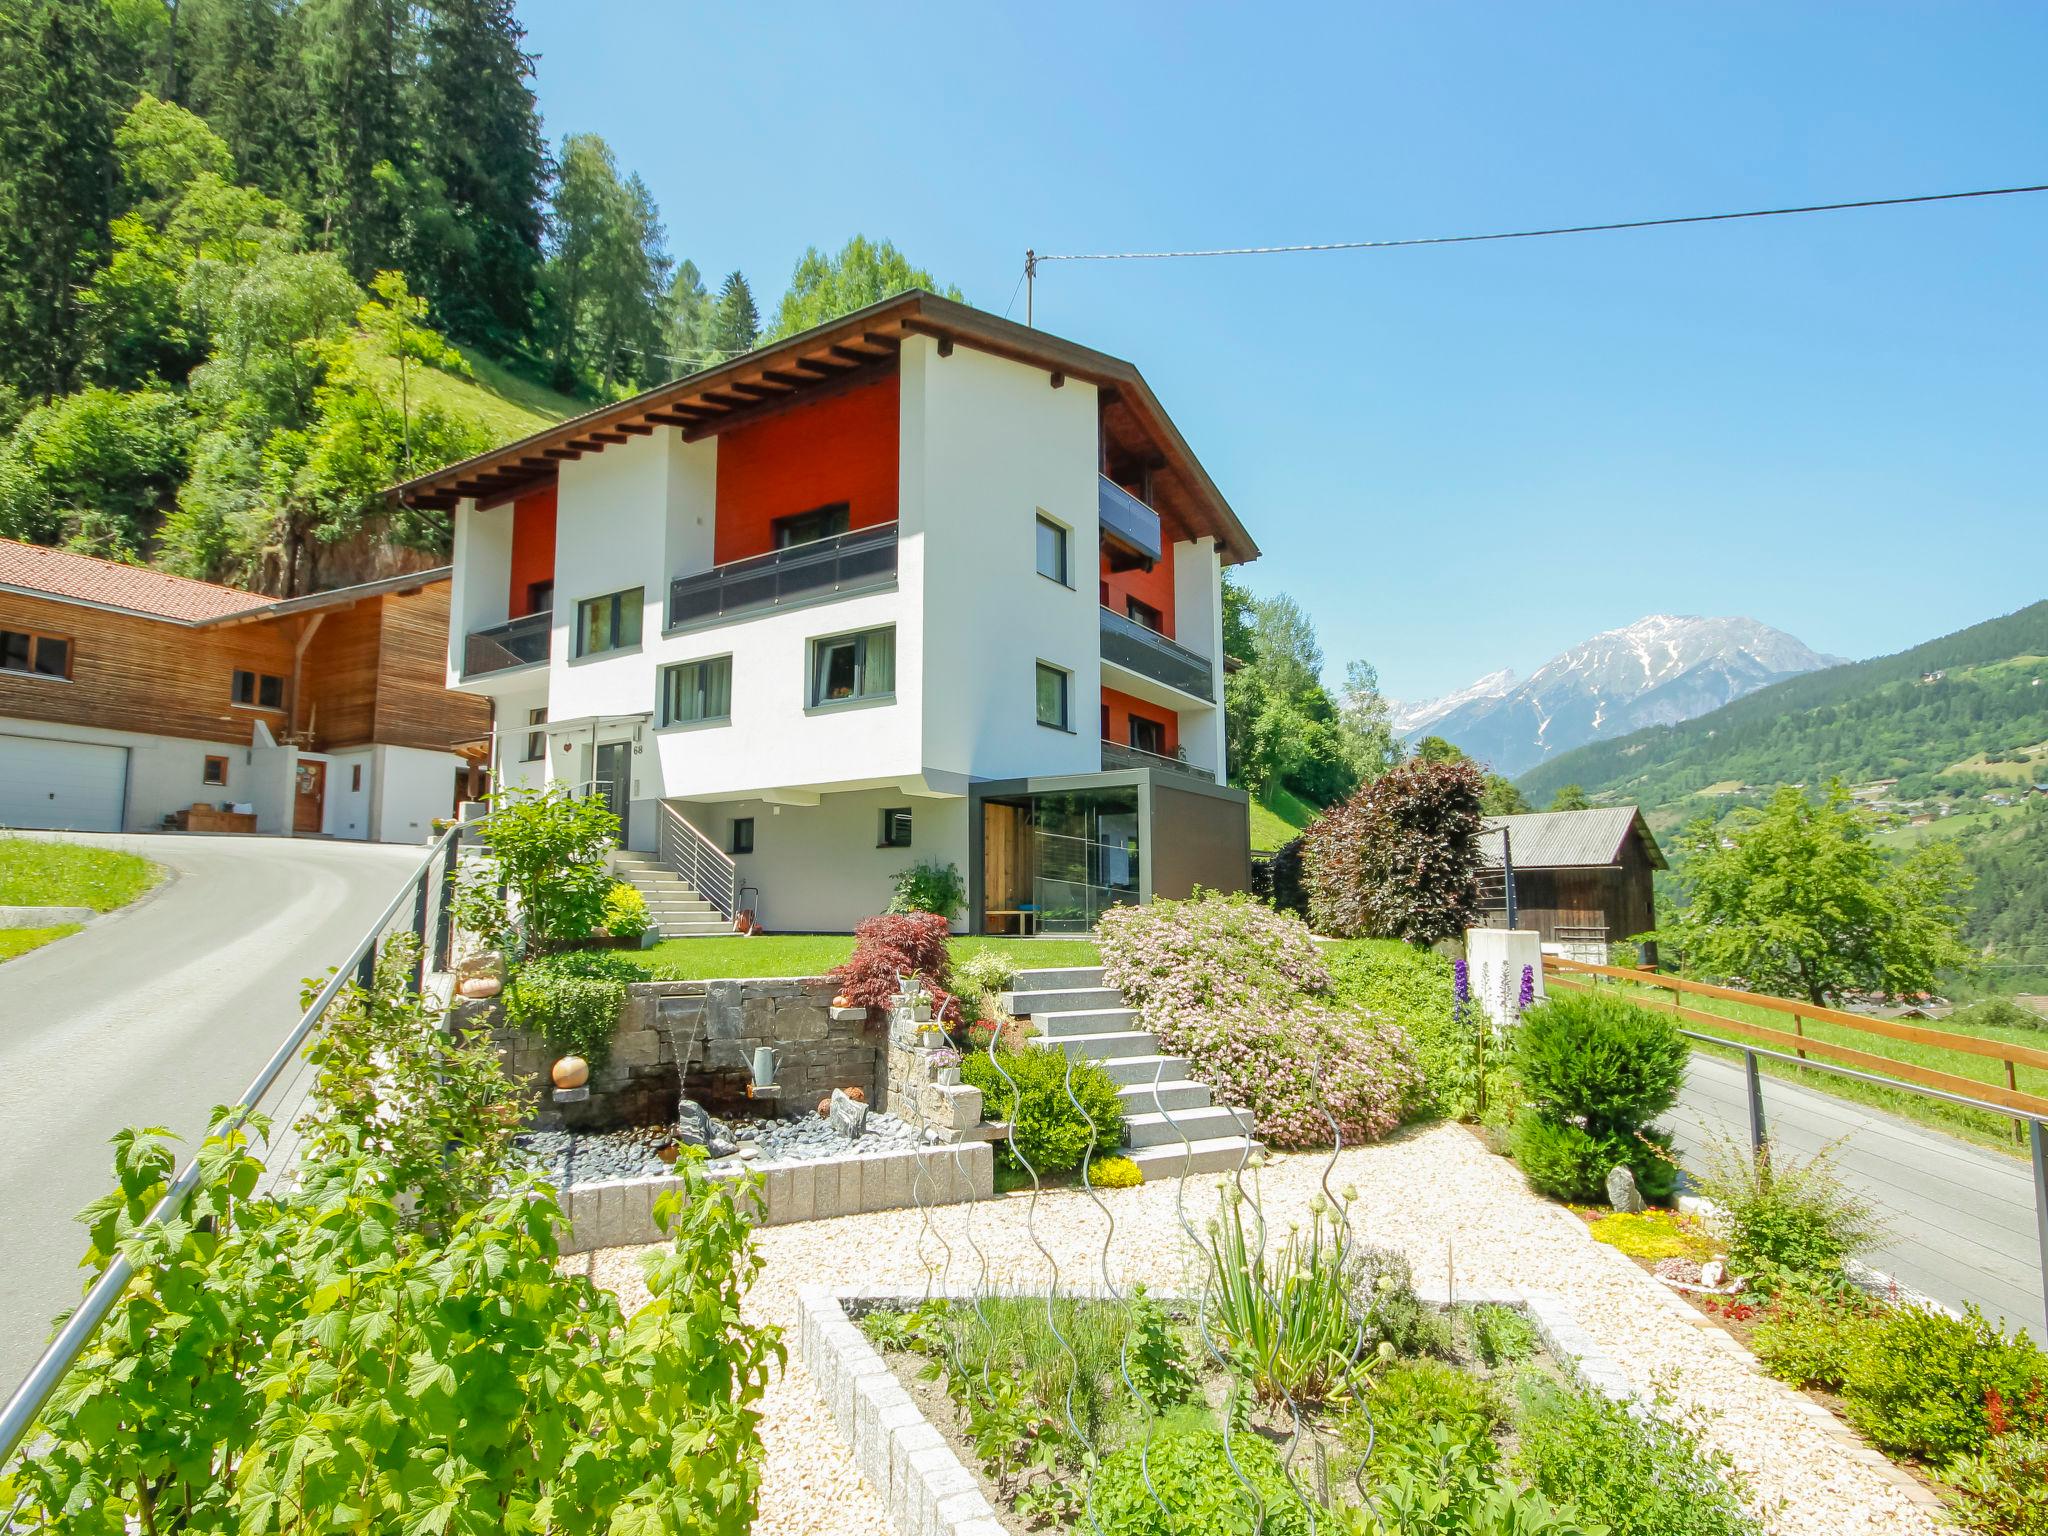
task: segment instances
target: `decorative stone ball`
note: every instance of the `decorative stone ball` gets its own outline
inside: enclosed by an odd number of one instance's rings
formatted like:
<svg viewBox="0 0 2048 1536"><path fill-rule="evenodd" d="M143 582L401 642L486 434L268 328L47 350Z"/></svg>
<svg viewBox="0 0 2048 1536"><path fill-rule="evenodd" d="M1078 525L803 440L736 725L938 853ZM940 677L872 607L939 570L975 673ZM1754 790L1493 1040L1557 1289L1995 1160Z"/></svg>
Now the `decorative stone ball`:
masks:
<svg viewBox="0 0 2048 1536"><path fill-rule="evenodd" d="M818 1101L816 1113L820 1119L825 1118L829 1115L831 1107L831 1099L829 1095Z"/></svg>
<svg viewBox="0 0 2048 1536"><path fill-rule="evenodd" d="M498 978L488 975L471 975L462 979L458 985L459 994L463 997L473 999L487 999L499 995L502 989L502 983Z"/></svg>
<svg viewBox="0 0 2048 1536"><path fill-rule="evenodd" d="M859 1103L866 1103L866 1098L863 1088L851 1084L844 1091L847 1097ZM829 1109L829 1099L827 1103Z"/></svg>
<svg viewBox="0 0 2048 1536"><path fill-rule="evenodd" d="M561 1089L571 1089L583 1086L588 1081L590 1070L587 1062L583 1057L570 1055L560 1059L552 1066L551 1075L554 1086Z"/></svg>
<svg viewBox="0 0 2048 1536"><path fill-rule="evenodd" d="M842 993L833 997L831 1006L835 1008L845 1008L853 1006L849 996Z"/></svg>

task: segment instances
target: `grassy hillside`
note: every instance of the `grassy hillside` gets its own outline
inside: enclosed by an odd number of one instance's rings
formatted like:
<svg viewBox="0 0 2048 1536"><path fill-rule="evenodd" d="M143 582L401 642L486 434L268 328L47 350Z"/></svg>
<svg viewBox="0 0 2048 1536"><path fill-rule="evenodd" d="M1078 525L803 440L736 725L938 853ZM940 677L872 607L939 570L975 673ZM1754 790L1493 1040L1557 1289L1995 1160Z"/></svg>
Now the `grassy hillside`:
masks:
<svg viewBox="0 0 2048 1536"><path fill-rule="evenodd" d="M475 376L469 379L435 369L415 366L409 370L408 391L415 407L430 404L480 420L497 444L514 441L592 407L588 403L560 394L515 373L478 350L461 349ZM399 385L396 361L369 346L358 348L358 364L384 381L394 399Z"/></svg>
<svg viewBox="0 0 2048 1536"><path fill-rule="evenodd" d="M1254 798L1250 805L1250 841L1253 849L1263 851L1277 850L1292 839L1320 814L1316 808L1285 789L1276 787L1263 798Z"/></svg>

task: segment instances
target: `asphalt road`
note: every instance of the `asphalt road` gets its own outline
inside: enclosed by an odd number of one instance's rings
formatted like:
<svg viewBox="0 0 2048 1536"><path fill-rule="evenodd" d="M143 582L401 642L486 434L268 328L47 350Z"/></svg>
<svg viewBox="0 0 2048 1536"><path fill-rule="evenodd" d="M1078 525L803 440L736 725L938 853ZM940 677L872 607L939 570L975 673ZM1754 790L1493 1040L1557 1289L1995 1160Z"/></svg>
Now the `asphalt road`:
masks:
<svg viewBox="0 0 2048 1536"><path fill-rule="evenodd" d="M1775 1147L1802 1158L1839 1141L1834 1157L1844 1181L1874 1204L1888 1226L1888 1242L1866 1261L1908 1288L1954 1307L1973 1301L1990 1317L2044 1338L2043 1279L2030 1164L1885 1113L1766 1075L1762 1087L1766 1127ZM1691 1162L1709 1129L1748 1141L1745 1075L1739 1063L1695 1053L1680 1103L1665 1119L1677 1133L1678 1151Z"/></svg>
<svg viewBox="0 0 2048 1536"><path fill-rule="evenodd" d="M0 1400L10 1393L48 1340L50 1320L81 1295L83 1238L74 1214L112 1187L110 1136L126 1125L162 1125L193 1142L204 1131L211 1108L238 1096L298 1017L301 982L343 959L424 856L424 849L282 838L66 834L66 839L132 849L169 868L174 877L141 901L64 940L0 965Z"/></svg>

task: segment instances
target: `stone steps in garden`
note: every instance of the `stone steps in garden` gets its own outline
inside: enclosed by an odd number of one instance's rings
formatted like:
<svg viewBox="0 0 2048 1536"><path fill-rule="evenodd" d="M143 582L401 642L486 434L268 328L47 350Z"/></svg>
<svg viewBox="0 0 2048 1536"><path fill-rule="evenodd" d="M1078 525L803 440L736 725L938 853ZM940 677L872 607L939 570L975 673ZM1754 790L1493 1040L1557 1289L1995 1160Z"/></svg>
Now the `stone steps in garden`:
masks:
<svg viewBox="0 0 2048 1536"><path fill-rule="evenodd" d="M1117 1084L1129 1154L1149 1179L1234 1169L1258 1144L1249 1138L1254 1119L1248 1111L1214 1104L1209 1087L1189 1077L1185 1060L1160 1054L1155 1034L1139 1028L1137 1011L1124 1006L1120 991L1104 985L1101 968L1020 969L1014 989L1000 999L1013 1014L1031 1017L1036 1032L1029 1044L1099 1064Z"/></svg>
<svg viewBox="0 0 2048 1536"><path fill-rule="evenodd" d="M699 936L730 935L733 927L723 914L675 871L651 855L619 851L611 856L614 873L641 894L657 934L664 939Z"/></svg>

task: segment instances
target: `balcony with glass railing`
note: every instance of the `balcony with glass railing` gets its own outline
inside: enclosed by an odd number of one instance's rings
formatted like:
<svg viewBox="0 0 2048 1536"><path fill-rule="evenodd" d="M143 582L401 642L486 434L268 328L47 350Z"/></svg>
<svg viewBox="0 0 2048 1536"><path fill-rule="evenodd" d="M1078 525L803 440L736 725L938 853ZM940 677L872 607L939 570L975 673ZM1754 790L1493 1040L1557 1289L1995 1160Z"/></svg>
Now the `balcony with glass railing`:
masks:
<svg viewBox="0 0 2048 1536"><path fill-rule="evenodd" d="M1098 512L1101 534L1109 553L1112 570L1121 570L1140 565L1148 567L1162 558L1163 546L1160 515L1142 500L1127 491L1105 476L1099 476Z"/></svg>
<svg viewBox="0 0 2048 1536"><path fill-rule="evenodd" d="M810 541L720 565L702 572L677 578L671 583L667 625L670 630L704 625L798 603L833 599L893 587L898 575L898 526L893 522Z"/></svg>
<svg viewBox="0 0 2048 1536"><path fill-rule="evenodd" d="M549 660L552 613L543 610L502 624L471 632L466 636L462 674L464 681L511 670L545 663Z"/></svg>
<svg viewBox="0 0 2048 1536"><path fill-rule="evenodd" d="M1100 640L1102 660L1192 697L1213 703L1215 696L1212 661L1147 626L1104 607L1100 611Z"/></svg>
<svg viewBox="0 0 2048 1536"><path fill-rule="evenodd" d="M1160 754L1104 738L1101 742L1102 767L1106 771L1120 771L1141 768L1150 768L1178 774L1213 783L1216 777L1210 770L1199 767L1180 758Z"/></svg>

